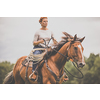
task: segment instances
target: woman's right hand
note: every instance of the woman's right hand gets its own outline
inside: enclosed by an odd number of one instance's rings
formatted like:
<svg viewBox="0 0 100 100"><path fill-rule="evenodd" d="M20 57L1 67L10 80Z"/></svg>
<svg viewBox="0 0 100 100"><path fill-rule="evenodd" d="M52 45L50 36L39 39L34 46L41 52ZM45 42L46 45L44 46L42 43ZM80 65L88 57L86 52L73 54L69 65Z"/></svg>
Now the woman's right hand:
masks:
<svg viewBox="0 0 100 100"><path fill-rule="evenodd" d="M44 43L44 39L41 40L32 42L34 43L32 44L35 46L41 43Z"/></svg>

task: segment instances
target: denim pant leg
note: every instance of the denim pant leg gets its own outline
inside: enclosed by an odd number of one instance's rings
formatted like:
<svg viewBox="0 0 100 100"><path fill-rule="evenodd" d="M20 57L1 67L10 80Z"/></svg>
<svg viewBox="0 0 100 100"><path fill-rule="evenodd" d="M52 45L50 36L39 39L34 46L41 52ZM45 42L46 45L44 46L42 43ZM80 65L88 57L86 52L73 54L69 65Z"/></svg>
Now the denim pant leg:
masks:
<svg viewBox="0 0 100 100"><path fill-rule="evenodd" d="M33 61L32 71L34 71L37 65L38 64L34 64L38 61ZM34 55L39 54L43 53L42 52L41 50L35 50L37 51L33 52Z"/></svg>

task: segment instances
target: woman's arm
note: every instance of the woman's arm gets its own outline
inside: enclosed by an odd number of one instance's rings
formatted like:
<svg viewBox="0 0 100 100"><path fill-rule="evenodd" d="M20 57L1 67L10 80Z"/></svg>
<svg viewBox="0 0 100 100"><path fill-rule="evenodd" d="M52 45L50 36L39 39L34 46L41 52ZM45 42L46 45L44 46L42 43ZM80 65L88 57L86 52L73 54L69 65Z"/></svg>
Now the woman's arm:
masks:
<svg viewBox="0 0 100 100"><path fill-rule="evenodd" d="M59 43L57 42L55 38L54 40L54 36L52 39L54 44L55 44Z"/></svg>
<svg viewBox="0 0 100 100"><path fill-rule="evenodd" d="M53 33L51 36L51 37L53 41L54 45L55 44L59 43L57 41L53 36Z"/></svg>
<svg viewBox="0 0 100 100"><path fill-rule="evenodd" d="M33 44L35 46L39 44L44 42L44 40L40 40L38 41L34 41Z"/></svg>
<svg viewBox="0 0 100 100"><path fill-rule="evenodd" d="M44 42L45 41L41 39L40 41L39 38L39 34L36 32L34 36L33 45L35 46L39 44Z"/></svg>

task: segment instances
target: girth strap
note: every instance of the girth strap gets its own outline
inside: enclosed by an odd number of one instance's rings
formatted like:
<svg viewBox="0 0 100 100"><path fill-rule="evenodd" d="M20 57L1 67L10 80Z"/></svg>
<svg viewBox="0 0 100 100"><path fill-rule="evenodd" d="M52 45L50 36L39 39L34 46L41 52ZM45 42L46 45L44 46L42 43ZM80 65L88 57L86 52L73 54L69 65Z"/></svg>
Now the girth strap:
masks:
<svg viewBox="0 0 100 100"><path fill-rule="evenodd" d="M45 60L46 65L48 70L49 70L56 80L57 80L57 76L56 75L50 68L47 63L47 60Z"/></svg>
<svg viewBox="0 0 100 100"><path fill-rule="evenodd" d="M29 82L27 76L28 72L28 68L29 66L30 65L26 66L26 70L25 79L25 84L28 84Z"/></svg>
<svg viewBox="0 0 100 100"><path fill-rule="evenodd" d="M65 74L64 72L63 74L59 79L57 76L50 68L47 63L47 60L45 60L46 66L47 68L51 73L54 77L56 81L57 85L61 79L62 79Z"/></svg>

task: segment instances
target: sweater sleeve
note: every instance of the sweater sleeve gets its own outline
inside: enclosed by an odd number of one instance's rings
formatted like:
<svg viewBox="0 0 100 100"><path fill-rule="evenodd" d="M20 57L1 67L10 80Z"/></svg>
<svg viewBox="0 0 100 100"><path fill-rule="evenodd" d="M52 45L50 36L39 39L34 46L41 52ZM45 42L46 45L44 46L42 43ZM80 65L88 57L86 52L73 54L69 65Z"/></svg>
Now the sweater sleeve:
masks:
<svg viewBox="0 0 100 100"><path fill-rule="evenodd" d="M36 41L38 41L39 37L39 34L36 32L34 36L33 42Z"/></svg>
<svg viewBox="0 0 100 100"><path fill-rule="evenodd" d="M54 34L51 30L51 37L53 37L54 39Z"/></svg>

